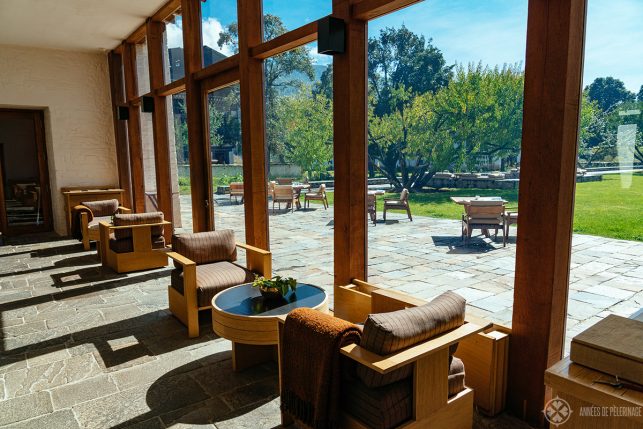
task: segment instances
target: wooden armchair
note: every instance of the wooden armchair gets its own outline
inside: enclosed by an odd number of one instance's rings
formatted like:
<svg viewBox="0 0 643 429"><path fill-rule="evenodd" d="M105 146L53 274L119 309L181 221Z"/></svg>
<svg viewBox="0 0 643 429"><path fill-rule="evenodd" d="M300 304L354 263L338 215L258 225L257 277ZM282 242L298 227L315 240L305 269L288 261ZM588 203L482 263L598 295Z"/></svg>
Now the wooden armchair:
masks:
<svg viewBox="0 0 643 429"><path fill-rule="evenodd" d="M99 222L100 238L100 254L103 266L108 267L119 273L159 268L167 266L167 250L163 234L163 228L172 224L164 220L162 211L152 213L130 214L115 214L113 224L103 221Z"/></svg>
<svg viewBox="0 0 643 429"><path fill-rule="evenodd" d="M495 230L495 235L494 239L497 239L498 229L502 230L503 236L503 247L506 246L507 230L504 213L505 212L504 201L472 201L464 206L465 212L462 216L462 238L467 245L474 229L480 229L486 236L490 236L488 232L491 228Z"/></svg>
<svg viewBox="0 0 643 429"><path fill-rule="evenodd" d="M388 429L400 427L409 428L468 429L472 428L474 391L465 386L461 374L454 374L454 365L462 365L452 358L453 350L458 343L481 332L491 324L467 318L461 326L445 331L387 355L379 355L366 348L367 339L362 335L362 345L351 344L340 349L341 354L356 363L356 373L362 380L353 380L344 375L342 381L341 417L339 427L363 429L369 428ZM335 315L354 323L362 323L372 313L386 313L426 304L426 301L398 292L381 289L367 283L355 280L350 286L335 288ZM374 374L372 380L394 380L369 388L359 373ZM283 412L282 417L284 427L293 422L291 416ZM406 378L399 379L400 372L408 372Z"/></svg>
<svg viewBox="0 0 643 429"><path fill-rule="evenodd" d="M272 274L271 252L247 245L235 242L233 230L215 231L174 235L172 239L173 252L167 254L174 262L175 268L171 274L171 283L168 289L169 309L188 329L188 334L190 338L199 336L199 328L198 311L212 309L212 298L219 292L230 287L250 282L258 275L269 278ZM246 250L246 268L236 264L238 247Z"/></svg>
<svg viewBox="0 0 643 429"><path fill-rule="evenodd" d="M405 188L401 192L399 199L384 199L383 216L383 220L386 221L386 214L387 210L405 210L410 221L413 221L411 213L408 199L409 195L409 191Z"/></svg>
<svg viewBox="0 0 643 429"><path fill-rule="evenodd" d="M117 214L126 214L131 212L131 210L120 205L117 199L106 200L82 202L73 208L72 229L75 236L79 236L82 242L84 250L90 250L90 241L100 241L99 223L103 221L107 222L111 222L113 216Z"/></svg>
<svg viewBox="0 0 643 429"><path fill-rule="evenodd" d="M304 199L304 207L306 207L306 203L310 208L310 201L313 200L317 201L321 201L325 209L327 209L329 205L326 193L326 184L321 184L316 193L306 193Z"/></svg>
<svg viewBox="0 0 643 429"><path fill-rule="evenodd" d="M517 224L518 222L518 207L505 207L504 216L503 214L505 226L504 231L505 235L508 239L509 233L509 229L510 225Z"/></svg>
<svg viewBox="0 0 643 429"><path fill-rule="evenodd" d="M230 192L229 190L230 199L231 201L234 196L236 202L238 203L238 199L240 196L242 204L244 200L244 186L243 182L232 182L229 186Z"/></svg>
<svg viewBox="0 0 643 429"><path fill-rule="evenodd" d="M376 195L368 194L367 195L367 212L374 226L376 226L377 222L376 216L377 204Z"/></svg>
<svg viewBox="0 0 643 429"><path fill-rule="evenodd" d="M276 178L276 184L279 185L292 185L293 183L293 178Z"/></svg>
<svg viewBox="0 0 643 429"><path fill-rule="evenodd" d="M298 194L293 189L292 185L274 185L273 192L272 209L274 212L274 207L276 202L281 210L281 203L286 203L288 208L290 208L294 213L294 208L297 203L298 198Z"/></svg>

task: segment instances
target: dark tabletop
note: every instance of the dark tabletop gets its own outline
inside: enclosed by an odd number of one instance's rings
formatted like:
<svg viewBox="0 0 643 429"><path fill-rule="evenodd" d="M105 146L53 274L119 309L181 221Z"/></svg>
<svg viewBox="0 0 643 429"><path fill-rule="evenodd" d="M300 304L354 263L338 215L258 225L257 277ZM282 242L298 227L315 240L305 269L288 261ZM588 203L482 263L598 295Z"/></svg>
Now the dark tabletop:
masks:
<svg viewBox="0 0 643 429"><path fill-rule="evenodd" d="M247 316L274 316L288 314L292 309L305 307L313 308L321 304L326 298L326 294L322 288L304 283L298 283L295 292L291 291L282 299L264 299L261 294L258 288L253 288L251 283L249 283L227 289L214 297L213 302L214 305L225 312L236 315Z"/></svg>

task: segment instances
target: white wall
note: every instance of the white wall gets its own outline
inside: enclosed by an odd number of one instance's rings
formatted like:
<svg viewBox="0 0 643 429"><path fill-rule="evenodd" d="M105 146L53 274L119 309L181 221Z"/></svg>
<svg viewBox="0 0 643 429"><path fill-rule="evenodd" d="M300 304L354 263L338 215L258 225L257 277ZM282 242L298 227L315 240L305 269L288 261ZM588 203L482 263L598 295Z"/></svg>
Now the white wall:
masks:
<svg viewBox="0 0 643 429"><path fill-rule="evenodd" d="M43 109L45 113L46 142L48 157L54 226L57 233L65 234L64 205L60 188L68 186L103 185L118 185L118 179L107 61L106 54L14 47L0 45L0 107Z"/></svg>

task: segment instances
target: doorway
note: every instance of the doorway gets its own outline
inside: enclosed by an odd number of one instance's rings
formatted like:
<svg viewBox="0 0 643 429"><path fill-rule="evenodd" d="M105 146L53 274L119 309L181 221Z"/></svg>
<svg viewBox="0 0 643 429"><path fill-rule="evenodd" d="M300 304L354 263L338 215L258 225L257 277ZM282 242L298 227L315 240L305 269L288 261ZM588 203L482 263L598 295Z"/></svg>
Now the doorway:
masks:
<svg viewBox="0 0 643 429"><path fill-rule="evenodd" d="M43 110L0 109L0 182L0 231L7 236L52 230L51 201L45 141Z"/></svg>

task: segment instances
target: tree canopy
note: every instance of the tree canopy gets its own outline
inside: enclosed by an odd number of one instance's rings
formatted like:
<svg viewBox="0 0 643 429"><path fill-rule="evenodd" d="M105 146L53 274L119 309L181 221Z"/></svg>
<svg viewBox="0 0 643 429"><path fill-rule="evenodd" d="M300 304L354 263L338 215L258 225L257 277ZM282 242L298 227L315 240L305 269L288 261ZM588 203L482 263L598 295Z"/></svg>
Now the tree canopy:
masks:
<svg viewBox="0 0 643 429"><path fill-rule="evenodd" d="M599 107L604 111L607 111L620 103L630 101L634 101L635 97L634 94L627 90L624 84L621 80L610 77L601 78L597 78L585 89L590 100L597 102Z"/></svg>

